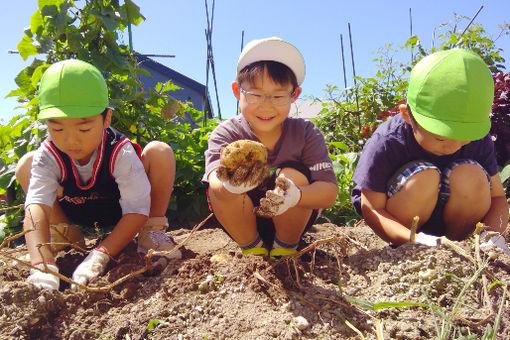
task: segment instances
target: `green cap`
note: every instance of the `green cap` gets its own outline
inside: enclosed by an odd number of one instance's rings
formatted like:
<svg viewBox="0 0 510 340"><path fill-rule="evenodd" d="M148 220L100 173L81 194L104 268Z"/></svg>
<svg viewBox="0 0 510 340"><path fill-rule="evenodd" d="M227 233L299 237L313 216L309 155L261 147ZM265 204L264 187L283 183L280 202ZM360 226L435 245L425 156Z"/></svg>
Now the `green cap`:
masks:
<svg viewBox="0 0 510 340"><path fill-rule="evenodd" d="M39 118L42 120L56 118L83 118L100 114L108 107L108 89L104 78L97 68L91 64L80 60L71 59L58 62L53 64L46 70L41 79L39 90L39 105L40 109Z"/></svg>
<svg viewBox="0 0 510 340"><path fill-rule="evenodd" d="M411 109L414 118L421 127L434 134L444 137L457 140L471 141L483 138L490 130L491 123L489 115L494 96L494 82L488 67L480 57L472 51L457 48L449 50L437 52L422 59L411 71L407 96L407 102Z"/></svg>

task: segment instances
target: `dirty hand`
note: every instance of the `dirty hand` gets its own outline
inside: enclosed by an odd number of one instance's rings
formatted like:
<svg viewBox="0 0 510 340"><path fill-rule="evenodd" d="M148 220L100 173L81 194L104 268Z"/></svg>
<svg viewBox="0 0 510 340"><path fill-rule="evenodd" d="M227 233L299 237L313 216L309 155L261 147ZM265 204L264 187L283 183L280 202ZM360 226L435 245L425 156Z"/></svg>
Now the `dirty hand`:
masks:
<svg viewBox="0 0 510 340"><path fill-rule="evenodd" d="M216 174L218 178L222 183L226 190L235 194L241 194L250 191L262 183L268 172L268 165L260 161L256 161L252 166L248 167L244 165L240 165L232 174L224 165L220 164L216 170Z"/></svg>
<svg viewBox="0 0 510 340"><path fill-rule="evenodd" d="M483 231L480 235L480 241L484 243L480 243L480 248L484 248L489 247L493 245L501 249L506 254L510 257L510 250L506 244L505 238L499 233L495 232L487 231Z"/></svg>
<svg viewBox="0 0 510 340"><path fill-rule="evenodd" d="M422 232L416 234L416 240L415 238L416 243L419 243L428 246L436 246L438 241L441 238L436 236L426 234Z"/></svg>
<svg viewBox="0 0 510 340"><path fill-rule="evenodd" d="M260 200L260 206L255 208L255 213L261 217L272 217L280 215L289 209L297 205L301 198L302 192L290 179L283 177L277 177L275 181L275 190L268 190L265 197Z"/></svg>
<svg viewBox="0 0 510 340"><path fill-rule="evenodd" d="M33 269L30 270L30 275L27 280L30 283L39 288L46 289L55 290L59 290L59 277L52 274L43 272ZM52 264L46 263L47 270L57 273L59 272L58 267ZM34 267L44 270L44 263L38 263Z"/></svg>
<svg viewBox="0 0 510 340"><path fill-rule="evenodd" d="M106 268L106 266L110 259L109 255L98 250L94 248L89 254L81 264L77 267L72 276L72 280L82 285L86 285L89 281L97 277L103 273ZM72 289L76 289L77 285L72 284Z"/></svg>

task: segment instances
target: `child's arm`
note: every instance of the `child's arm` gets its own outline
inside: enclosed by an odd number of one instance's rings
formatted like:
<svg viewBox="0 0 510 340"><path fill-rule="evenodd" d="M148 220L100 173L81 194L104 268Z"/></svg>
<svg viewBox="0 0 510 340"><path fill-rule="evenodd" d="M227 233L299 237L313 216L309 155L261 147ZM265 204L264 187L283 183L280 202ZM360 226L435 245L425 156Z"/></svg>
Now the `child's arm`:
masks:
<svg viewBox="0 0 510 340"><path fill-rule="evenodd" d="M410 229L398 222L386 209L386 205L387 197L385 193L362 189L361 194L361 208L363 217L366 223L373 229L376 234L386 241L393 244L398 245L404 244L410 240Z"/></svg>
<svg viewBox="0 0 510 340"><path fill-rule="evenodd" d="M498 174L491 177L492 182L491 197L491 205L488 212L483 220L484 224L488 227L489 230L498 232L505 236L505 230L508 226L509 216L509 209L504 190L501 180Z"/></svg>
<svg viewBox="0 0 510 340"><path fill-rule="evenodd" d="M338 190L337 186L335 183L324 181L316 181L311 184L299 187L302 193L301 198L297 206L305 208L313 209L320 208L328 208L334 205L337 196Z"/></svg>
<svg viewBox="0 0 510 340"><path fill-rule="evenodd" d="M131 213L123 215L112 231L98 247L99 248L104 248L108 253L112 257L116 255L132 240L133 240L138 232L148 219L148 216L140 214Z"/></svg>
<svg viewBox="0 0 510 340"><path fill-rule="evenodd" d="M43 204L31 204L25 209L24 228L25 231L32 230L25 234L26 243L30 257L31 263L39 263L42 261L54 263L55 262L52 250L49 244L50 240L49 222L51 211L51 207ZM39 244L45 244L39 248Z"/></svg>

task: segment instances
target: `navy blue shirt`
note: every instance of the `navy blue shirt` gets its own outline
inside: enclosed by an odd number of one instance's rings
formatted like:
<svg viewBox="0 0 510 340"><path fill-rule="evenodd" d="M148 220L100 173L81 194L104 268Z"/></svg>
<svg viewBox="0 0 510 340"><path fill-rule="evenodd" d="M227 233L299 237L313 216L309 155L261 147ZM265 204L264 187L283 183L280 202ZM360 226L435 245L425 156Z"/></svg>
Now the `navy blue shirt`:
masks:
<svg viewBox="0 0 510 340"><path fill-rule="evenodd" d="M497 174L497 165L494 148L494 144L489 134L479 140L473 141L462 147L456 152L450 155L438 156L425 151L417 142L413 134L412 127L406 123L401 115L396 115L380 125L365 145L353 176L353 181L357 184L351 193L351 200L357 212L361 215L361 188L377 192L386 192L387 182L402 165L414 160L423 160L435 164L441 171L455 160L466 159L473 159L482 165L490 176Z"/></svg>

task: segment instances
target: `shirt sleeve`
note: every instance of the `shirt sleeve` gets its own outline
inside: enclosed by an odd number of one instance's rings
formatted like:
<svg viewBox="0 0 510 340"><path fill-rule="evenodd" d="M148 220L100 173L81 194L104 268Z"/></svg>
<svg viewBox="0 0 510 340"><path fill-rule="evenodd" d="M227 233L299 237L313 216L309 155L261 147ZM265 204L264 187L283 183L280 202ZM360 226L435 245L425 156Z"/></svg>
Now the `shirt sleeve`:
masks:
<svg viewBox="0 0 510 340"><path fill-rule="evenodd" d="M312 181L323 181L332 182L336 184L337 180L334 172L332 160L330 159L323 134L320 131L313 123L309 122L306 128L305 136L306 144L305 142L303 153L303 163L310 168Z"/></svg>
<svg viewBox="0 0 510 340"><path fill-rule="evenodd" d="M396 145L391 149L387 147L386 140L378 134L374 134L367 142L362 152L354 173L353 178L354 182L361 188L379 192L386 192L386 182L392 175L392 168L387 164L400 165L399 159L395 157L393 162L391 161L393 155L398 152Z"/></svg>
<svg viewBox="0 0 510 340"><path fill-rule="evenodd" d="M151 201L150 195L151 187L146 173L142 163L131 143L125 143L119 152L114 165L113 176L118 186L121 197L119 201L123 215L133 213L149 216Z"/></svg>
<svg viewBox="0 0 510 340"><path fill-rule="evenodd" d="M57 197L57 192L59 185L60 170L56 160L44 146L42 146L34 152L31 168L31 174L28 191L25 200L25 208L32 204L43 204L52 207Z"/></svg>

